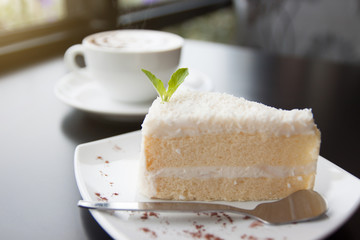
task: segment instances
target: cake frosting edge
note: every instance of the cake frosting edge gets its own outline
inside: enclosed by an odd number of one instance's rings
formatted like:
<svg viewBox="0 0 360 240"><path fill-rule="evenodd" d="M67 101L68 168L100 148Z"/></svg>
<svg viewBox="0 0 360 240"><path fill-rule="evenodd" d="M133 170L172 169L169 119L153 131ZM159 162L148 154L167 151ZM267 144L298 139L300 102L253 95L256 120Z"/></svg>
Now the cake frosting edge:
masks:
<svg viewBox="0 0 360 240"><path fill-rule="evenodd" d="M225 93L205 92L196 92L189 90L183 90L175 93L170 102L161 102L160 98L156 99L150 107L149 112L146 116L142 125L142 134L155 137L174 137L193 136L205 134L234 133L242 132L247 133L266 133L273 134L277 136L290 136L300 134L314 134L317 128L313 118L312 109L301 109L283 110L267 106L263 104L236 97Z"/></svg>

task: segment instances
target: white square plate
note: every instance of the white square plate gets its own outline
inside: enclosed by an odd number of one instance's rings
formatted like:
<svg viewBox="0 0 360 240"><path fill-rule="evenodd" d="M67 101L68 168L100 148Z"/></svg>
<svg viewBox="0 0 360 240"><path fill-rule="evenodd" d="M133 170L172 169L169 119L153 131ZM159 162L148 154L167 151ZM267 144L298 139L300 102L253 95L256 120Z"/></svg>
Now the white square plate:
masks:
<svg viewBox="0 0 360 240"><path fill-rule="evenodd" d="M204 239L208 240L233 239L318 239L326 237L342 225L356 210L360 202L360 180L322 157L318 158L318 170L314 189L318 192L327 200L329 208L326 217L315 221L276 226L268 226L236 214L217 213L212 214L204 213L152 213L130 212L105 212L90 210L93 216L108 234L115 239ZM84 200L101 201L151 201L137 193L137 184L141 137L141 132L138 131L80 145L75 150L75 174L79 190ZM245 208L252 208L261 202L231 202L230 204Z"/></svg>

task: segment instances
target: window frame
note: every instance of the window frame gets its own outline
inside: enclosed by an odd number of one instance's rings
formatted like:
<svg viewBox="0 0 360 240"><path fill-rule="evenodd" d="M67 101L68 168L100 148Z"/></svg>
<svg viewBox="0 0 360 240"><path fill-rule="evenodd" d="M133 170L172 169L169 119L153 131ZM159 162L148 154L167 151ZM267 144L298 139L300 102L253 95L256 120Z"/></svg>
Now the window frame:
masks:
<svg viewBox="0 0 360 240"><path fill-rule="evenodd" d="M140 7L133 9L126 9L122 12L121 9L117 18L117 28L148 28L155 29L165 27L170 25L176 23L187 20L193 17L197 16L225 7L232 5L233 0L176 0L178 1L161 2L163 3L152 5L150 9L149 6Z"/></svg>

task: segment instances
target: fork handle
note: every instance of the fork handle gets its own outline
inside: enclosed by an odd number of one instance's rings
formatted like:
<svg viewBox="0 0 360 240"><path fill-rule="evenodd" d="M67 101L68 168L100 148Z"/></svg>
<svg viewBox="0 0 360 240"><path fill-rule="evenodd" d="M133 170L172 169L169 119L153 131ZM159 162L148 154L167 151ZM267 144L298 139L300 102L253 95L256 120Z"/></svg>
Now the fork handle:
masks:
<svg viewBox="0 0 360 240"><path fill-rule="evenodd" d="M240 213L246 215L251 215L252 210L241 209L236 207L231 206L222 204L208 203L184 202L95 202L80 200L77 206L90 209L107 210L130 211L159 211L164 212L168 211L173 212L173 211L194 212L229 212Z"/></svg>

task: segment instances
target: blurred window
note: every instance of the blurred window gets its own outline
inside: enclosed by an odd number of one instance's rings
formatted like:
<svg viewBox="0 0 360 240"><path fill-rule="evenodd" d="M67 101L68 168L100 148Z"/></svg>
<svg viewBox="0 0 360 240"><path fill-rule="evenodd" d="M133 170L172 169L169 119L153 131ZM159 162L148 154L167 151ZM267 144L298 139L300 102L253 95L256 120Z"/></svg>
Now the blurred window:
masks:
<svg viewBox="0 0 360 240"><path fill-rule="evenodd" d="M31 26L58 21L65 18L66 14L66 9L65 0L0 0L0 30L1 32L14 30Z"/></svg>
<svg viewBox="0 0 360 240"><path fill-rule="evenodd" d="M107 29L114 28L116 24L117 8L117 3L113 0L0 0L0 71L24 62L34 61L35 59L61 53L72 44L77 43L85 36L91 33Z"/></svg>

